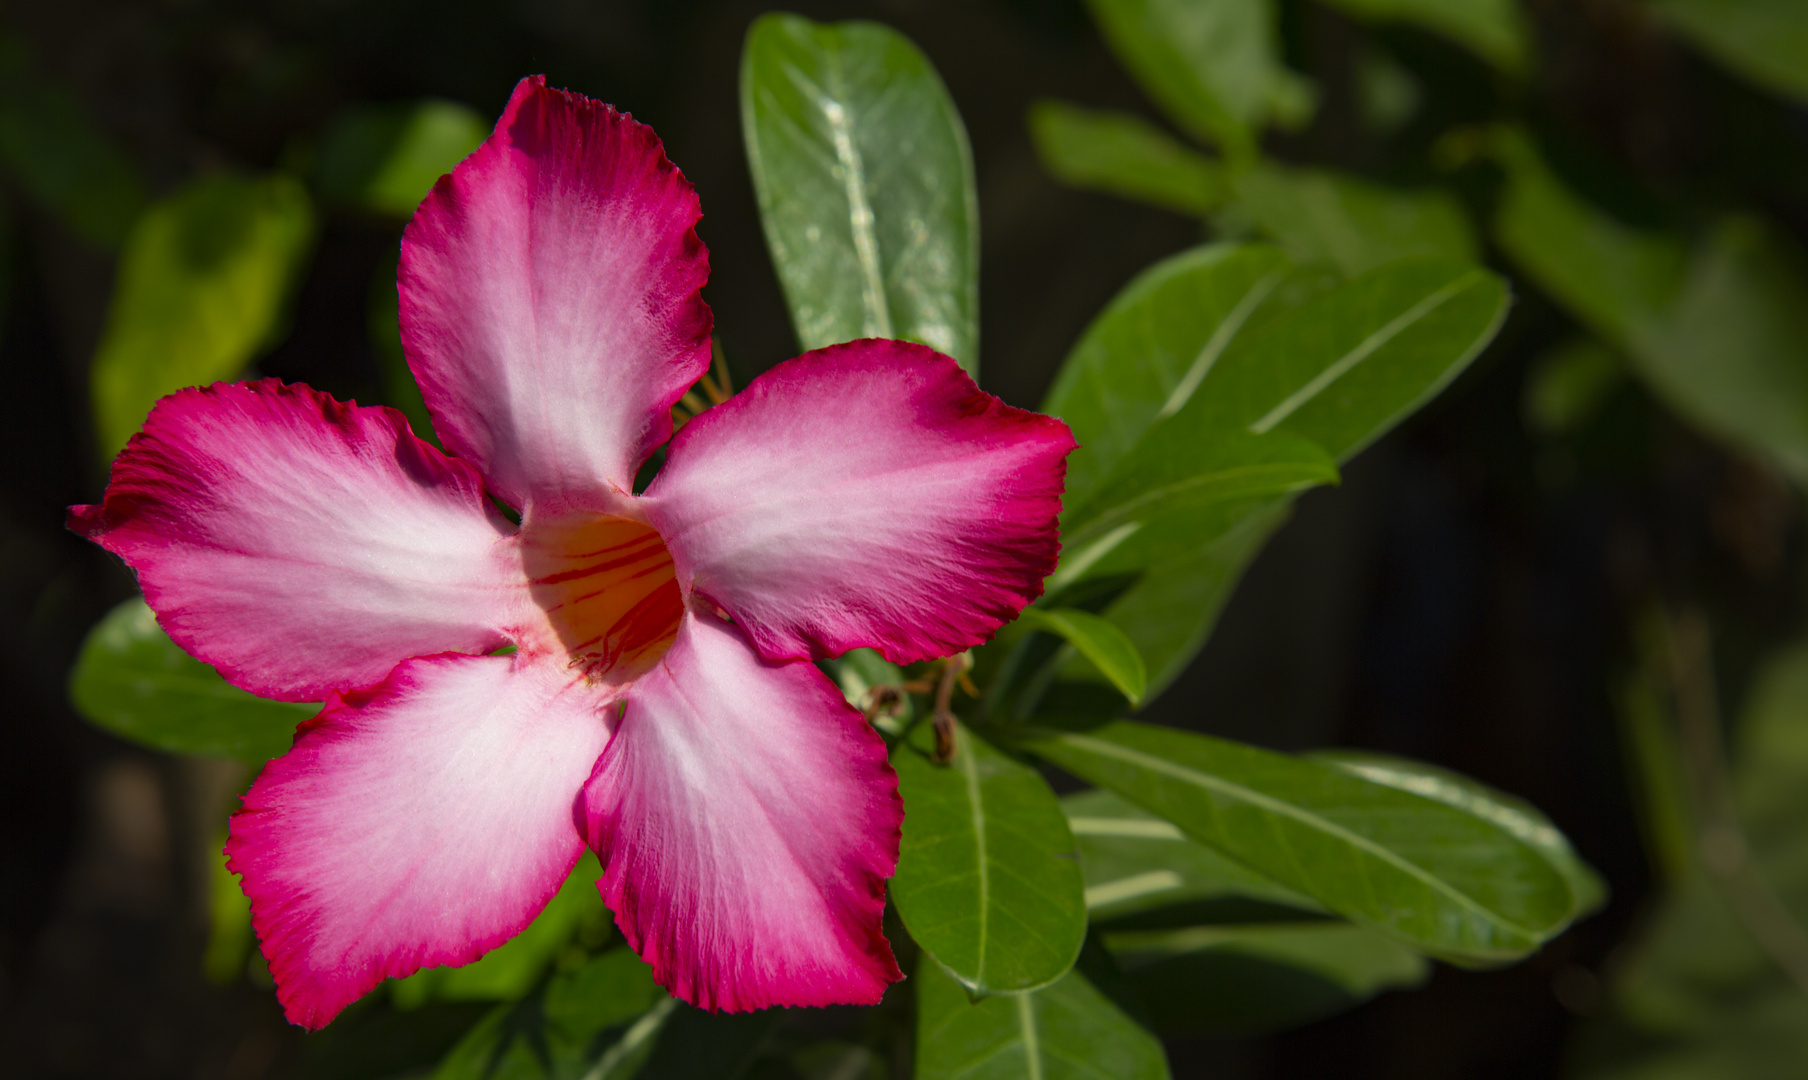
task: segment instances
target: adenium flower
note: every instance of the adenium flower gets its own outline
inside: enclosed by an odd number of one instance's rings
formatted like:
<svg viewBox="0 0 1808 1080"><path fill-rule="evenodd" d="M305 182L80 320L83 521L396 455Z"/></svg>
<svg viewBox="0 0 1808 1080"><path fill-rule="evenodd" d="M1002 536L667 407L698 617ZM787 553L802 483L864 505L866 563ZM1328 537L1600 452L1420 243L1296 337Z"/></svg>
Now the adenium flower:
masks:
<svg viewBox="0 0 1808 1080"><path fill-rule="evenodd" d="M588 843L604 867L599 889L625 938L674 994L708 1010L875 1002L900 973L880 926L885 882L895 867L903 811L883 741L811 661L868 646L900 664L954 653L979 643L1037 596L1058 552L1055 525L1071 433L1058 421L1008 407L980 391L951 359L920 345L871 339L814 351L777 366L672 436L671 406L708 368L712 315L699 294L708 272L697 198L650 129L613 109L530 78L519 85L491 137L428 195L405 233L399 275L403 344L448 454L413 436L403 416L272 380L185 390L162 400L115 463L103 503L72 508L71 527L126 559L168 635L237 686L273 699L326 702L285 755L265 766L232 819L227 854L251 901L253 922L290 1020L317 1028L385 978L473 960L523 929L557 891ZM632 494L637 471L669 439L667 460L643 495ZM517 527L491 497L519 510Z"/></svg>

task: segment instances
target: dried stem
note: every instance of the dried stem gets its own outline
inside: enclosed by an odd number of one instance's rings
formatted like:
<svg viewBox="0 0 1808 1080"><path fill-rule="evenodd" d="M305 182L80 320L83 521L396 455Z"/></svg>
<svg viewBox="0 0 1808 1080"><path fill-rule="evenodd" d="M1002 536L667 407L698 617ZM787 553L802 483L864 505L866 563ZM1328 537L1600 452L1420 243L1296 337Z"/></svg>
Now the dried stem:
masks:
<svg viewBox="0 0 1808 1080"><path fill-rule="evenodd" d="M932 759L936 764L947 765L952 761L956 752L956 718L951 709L951 699L956 685L964 679L968 663L966 654L958 654L944 659L936 694L935 705L932 720L935 739L935 752Z"/></svg>

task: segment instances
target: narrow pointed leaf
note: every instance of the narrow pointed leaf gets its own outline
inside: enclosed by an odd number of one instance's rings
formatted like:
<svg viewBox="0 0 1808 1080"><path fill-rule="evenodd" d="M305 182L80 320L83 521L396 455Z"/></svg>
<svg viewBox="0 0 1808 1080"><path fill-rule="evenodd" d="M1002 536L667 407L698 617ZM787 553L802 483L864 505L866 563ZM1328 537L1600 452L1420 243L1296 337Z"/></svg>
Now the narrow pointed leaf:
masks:
<svg viewBox="0 0 1808 1080"><path fill-rule="evenodd" d="M1078 970L1069 972L1053 985L1030 993L995 996L972 1002L961 983L926 958L912 980L917 992L917 1080L1093 1080L1102 1076L1120 1080L1166 1080L1170 1075L1161 1043L1095 988Z"/></svg>
<svg viewBox="0 0 1808 1080"><path fill-rule="evenodd" d="M957 730L955 759L947 766L932 763L929 725L920 723L911 737L892 752L906 813L897 871L888 890L913 939L946 967L974 994L1022 991L1052 983L1072 966L1086 934L1086 911L1075 841L1055 796L1038 772L1010 758L962 727Z"/></svg>
<svg viewBox="0 0 1808 1080"><path fill-rule="evenodd" d="M319 705L278 702L256 697L225 682L213 668L189 656L165 634L141 598L121 603L90 631L71 675L71 697L78 710L94 724L132 741L170 752L235 759L258 765L289 750L296 726L319 711Z"/></svg>
<svg viewBox="0 0 1808 1080"><path fill-rule="evenodd" d="M971 155L963 125L944 85L923 54L902 35L872 22L818 24L794 15L767 15L755 21L746 41L740 74L743 133L765 233L801 345L808 350L865 336L918 341L953 357L972 375L978 372L978 208Z"/></svg>
<svg viewBox="0 0 1808 1080"><path fill-rule="evenodd" d="M1134 705L1139 703L1146 687L1146 671L1133 643L1114 625L1101 617L1078 609L1053 609L1031 608L1024 611L1020 621L1026 626L1058 635L1089 661Z"/></svg>
<svg viewBox="0 0 1808 1080"><path fill-rule="evenodd" d="M1030 130L1043 165L1057 180L1074 187L1108 193L1200 217L1222 205L1229 193L1229 183L1222 163L1188 147L1135 114L1082 108L1062 102L1042 101L1033 104L1029 116Z"/></svg>
<svg viewBox="0 0 1808 1080"><path fill-rule="evenodd" d="M1466 962L1504 962L1527 954L1568 924L1574 909L1569 885L1540 853L1501 827L1445 804L1361 779L1338 768L1208 737L1129 722L1118 722L1086 734L1052 734L1024 741L1026 748L1095 785L1107 788L1179 825L1189 835L1357 923L1382 930L1422 951Z"/></svg>

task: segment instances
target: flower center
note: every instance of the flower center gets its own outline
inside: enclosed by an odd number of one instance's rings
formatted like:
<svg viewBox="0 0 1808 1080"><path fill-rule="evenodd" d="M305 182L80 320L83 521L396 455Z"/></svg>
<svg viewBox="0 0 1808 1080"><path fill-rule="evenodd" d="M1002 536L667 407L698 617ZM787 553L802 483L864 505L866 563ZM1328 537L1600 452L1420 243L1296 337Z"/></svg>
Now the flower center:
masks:
<svg viewBox="0 0 1808 1080"><path fill-rule="evenodd" d="M675 639L684 607L671 556L657 531L640 522L618 517L583 517L534 526L523 533L523 555L533 595L569 657L568 667L579 668L590 681L621 683L651 669Z"/></svg>

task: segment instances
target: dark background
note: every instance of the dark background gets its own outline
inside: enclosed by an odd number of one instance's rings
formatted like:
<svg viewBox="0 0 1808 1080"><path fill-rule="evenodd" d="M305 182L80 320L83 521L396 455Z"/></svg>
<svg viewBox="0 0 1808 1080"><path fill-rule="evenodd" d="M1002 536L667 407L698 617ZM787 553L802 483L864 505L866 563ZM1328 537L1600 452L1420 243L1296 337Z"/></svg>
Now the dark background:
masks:
<svg viewBox="0 0 1808 1080"><path fill-rule="evenodd" d="M1543 807L1612 883L1613 904L1517 968L1486 974L1440 968L1429 985L1277 1037L1171 1044L1176 1077L1515 1077L1553 1075L1574 1020L1599 1005L1599 975L1649 887L1622 775L1610 690L1630 662L1628 612L1641 596L1682 595L1716 613L1730 685L1753 655L1795 623L1795 503L1776 480L1703 444L1628 385L1584 438L1554 445L1527 434L1520 409L1527 366L1568 324L1523 285L1503 335L1441 399L1352 464L1341 488L1314 492L1254 566L1201 660L1149 712L1155 719L1292 750L1339 743L1417 756L1461 770ZM62 529L64 506L98 498L104 477L87 422L86 372L111 284L112 264L10 190L17 230L5 259L0 464L0 1073L23 1076L256 1078L291 1073L307 1052L264 991L208 985L197 962L205 936L204 851L234 777L139 750L82 723L67 704L66 675L86 629L132 588L121 565ZM210 166L269 168L293 159L333 113L351 103L445 96L493 116L524 73L612 102L653 125L702 196L717 330L740 381L797 351L760 231L742 147L736 91L740 40L762 3L529 0L518 3L174 0L137 4L68 0L8 9L0 23L46 70L75 87L106 130L129 148L159 194ZM1454 47L1408 30L1365 30L1305 1L1284 5L1288 62L1318 80L1325 102L1313 126L1271 145L1283 157L1421 181L1431 140L1450 123L1519 115L1535 123L1600 200L1636 218L1653 195L1754 200L1802 234L1808 120L1739 86L1657 34L1630 0L1534 3L1542 65L1529 90L1508 87ZM1028 102L1044 95L1157 116L1101 44L1079 0L898 0L791 6L815 18L877 17L912 36L942 72L972 136L982 208L982 382L1011 403L1034 407L1085 323L1139 268L1202 239L1198 222L1056 185L1040 169L1023 123ZM365 327L369 280L397 243L399 222L330 216L285 339L257 368L340 396L378 401L380 380ZM1418 74L1429 92L1418 120L1387 141L1362 133L1351 101L1354 50L1377 40ZM1465 174L1463 195L1485 204L1488 176Z"/></svg>

